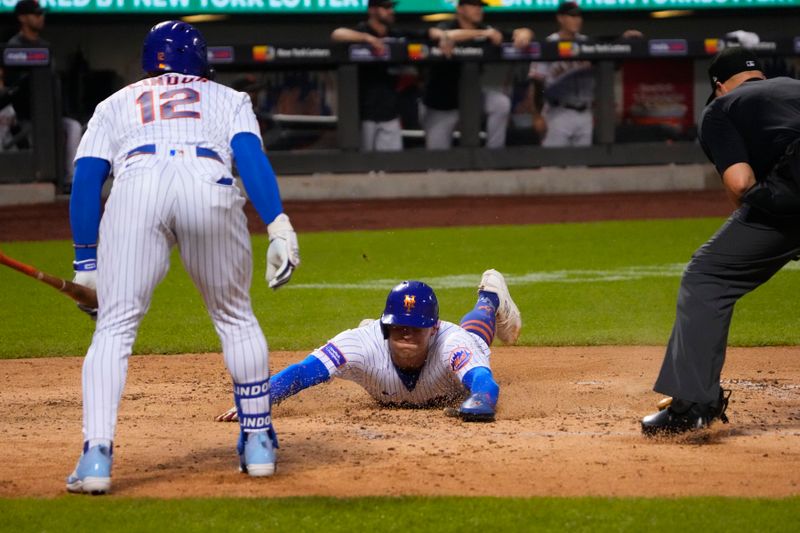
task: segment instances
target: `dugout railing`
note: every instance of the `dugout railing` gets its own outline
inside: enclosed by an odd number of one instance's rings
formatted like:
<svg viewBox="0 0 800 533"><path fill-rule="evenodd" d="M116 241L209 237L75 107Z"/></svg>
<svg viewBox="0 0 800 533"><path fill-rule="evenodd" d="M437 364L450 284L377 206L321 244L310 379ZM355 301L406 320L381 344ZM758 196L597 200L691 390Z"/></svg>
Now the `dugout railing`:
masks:
<svg viewBox="0 0 800 533"><path fill-rule="evenodd" d="M331 149L270 151L270 159L280 175L325 173L412 172L432 170L492 170L555 166L601 166L683 164L706 162L696 141L615 142L616 117L614 91L615 68L622 60L646 58L708 60L721 49L738 43L723 39L708 38L699 40L673 39L637 39L613 42L534 42L525 50L516 49L509 42L498 47L475 43L464 43L455 47L452 57L446 59L434 43L393 41L380 56L363 44L283 45L278 43L209 46L209 61L220 74L231 75L236 72L319 70L334 73L336 77L336 116L289 117L276 114L270 119L307 128L316 126L335 130L335 147ZM510 146L503 149L481 148L481 67L482 63L548 61L589 60L595 64L595 138L593 146L578 148L544 148L540 146ZM358 65L378 63L424 65L442 61L459 61L463 63L460 81L460 119L458 148L431 152L419 147L397 153L382 152L360 153L360 121L358 113ZM33 113L32 150L0 153L0 182L51 182L63 187L62 149L59 93L46 49L9 49L2 51L5 68L27 68L30 72L30 95ZM760 42L755 51L764 56L784 57L800 55L800 36Z"/></svg>
<svg viewBox="0 0 800 533"><path fill-rule="evenodd" d="M621 62L630 59L679 59L708 60L726 46L738 46L737 42L720 38L710 37L698 40L676 39L634 39L609 42L533 41L526 50L515 49L511 43L494 46L478 43L464 43L456 46L451 58L446 58L434 43L400 41L389 44L380 56L365 44L282 45L275 43L209 47L209 58L220 72L303 69L335 70L337 80L336 150L271 152L270 157L281 174L299 174L382 171L391 172L411 172L431 170L481 170L580 165L589 166L604 166L701 163L707 161L697 143L691 140L616 143L616 116L614 92L615 67ZM540 146L509 146L503 149L481 148L481 64L503 62L561 61L562 60L589 60L595 64L595 128L593 146L577 148L544 148ZM463 63L460 81L460 115L458 148L440 151L413 150L413 158L405 151L399 153L359 152L360 132L358 109L358 65L378 63L424 65L442 61L459 61ZM770 41L761 41L754 51L765 56L792 56L800 53L800 36Z"/></svg>

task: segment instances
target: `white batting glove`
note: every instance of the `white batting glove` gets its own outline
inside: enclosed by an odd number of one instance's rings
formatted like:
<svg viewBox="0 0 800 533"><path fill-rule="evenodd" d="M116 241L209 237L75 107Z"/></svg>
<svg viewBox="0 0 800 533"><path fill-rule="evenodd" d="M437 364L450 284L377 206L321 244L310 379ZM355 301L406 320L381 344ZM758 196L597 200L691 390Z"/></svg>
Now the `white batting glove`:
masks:
<svg viewBox="0 0 800 533"><path fill-rule="evenodd" d="M84 286L93 290L97 289L97 279L96 260L91 260L79 261L73 262L74 273L73 283ZM97 308L92 308L77 303L78 308L89 316L93 320L97 320Z"/></svg>
<svg viewBox="0 0 800 533"><path fill-rule="evenodd" d="M73 279L73 283L84 286L91 289L96 290L97 286L97 270L92 270L90 271L76 271Z"/></svg>
<svg viewBox="0 0 800 533"><path fill-rule="evenodd" d="M270 243L267 253L267 266L266 279L270 288L277 289L289 281L295 268L300 264L299 248L296 234L287 215L282 213L275 218L267 227Z"/></svg>
<svg viewBox="0 0 800 533"><path fill-rule="evenodd" d="M231 422L238 421L238 414L237 409L235 406L225 412L215 417L215 421L220 422Z"/></svg>

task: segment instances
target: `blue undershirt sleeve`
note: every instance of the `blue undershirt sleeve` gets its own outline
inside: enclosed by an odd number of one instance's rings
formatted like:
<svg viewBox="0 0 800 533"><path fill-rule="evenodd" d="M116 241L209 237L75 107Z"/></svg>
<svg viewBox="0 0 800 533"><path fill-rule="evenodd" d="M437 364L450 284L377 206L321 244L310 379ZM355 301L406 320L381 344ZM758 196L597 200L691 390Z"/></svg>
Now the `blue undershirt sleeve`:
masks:
<svg viewBox="0 0 800 533"><path fill-rule="evenodd" d="M465 374L462 380L462 384L469 390L471 394L479 393L483 393L488 395L492 403L492 407L496 406L499 395L499 386L494 380L490 369L486 367L475 367Z"/></svg>
<svg viewBox="0 0 800 533"><path fill-rule="evenodd" d="M261 218L267 224L271 223L283 210L278 184L274 171L262 148L261 141L255 134L247 132L236 133L231 141L231 145L236 163L242 182L250 200Z"/></svg>
<svg viewBox="0 0 800 533"><path fill-rule="evenodd" d="M299 363L290 366L281 371L270 378L270 388L271 400L273 404L279 403L283 400L305 389L326 381L330 379L330 375L324 364L316 356L310 355Z"/></svg>
<svg viewBox="0 0 800 533"><path fill-rule="evenodd" d="M100 158L90 157L82 157L76 161L70 203L70 221L75 249L75 259L77 263L96 260L99 228L101 213L101 199L102 187L110 172L111 167L109 161Z"/></svg>

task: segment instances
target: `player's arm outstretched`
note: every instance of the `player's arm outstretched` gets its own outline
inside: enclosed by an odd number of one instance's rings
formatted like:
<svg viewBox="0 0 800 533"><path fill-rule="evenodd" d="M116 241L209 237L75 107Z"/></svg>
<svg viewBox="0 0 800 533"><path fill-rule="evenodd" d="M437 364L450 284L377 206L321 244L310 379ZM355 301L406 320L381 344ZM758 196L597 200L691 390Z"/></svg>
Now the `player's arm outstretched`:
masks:
<svg viewBox="0 0 800 533"><path fill-rule="evenodd" d="M471 395L462 403L458 410L458 415L465 421L486 422L495 421L495 411L499 395L499 386L495 381L491 371L487 366L474 367L466 373L462 379L462 383Z"/></svg>
<svg viewBox="0 0 800 533"><path fill-rule="evenodd" d="M288 282L294 270L300 263L298 241L288 216L283 213L282 203L275 173L262 148L261 139L253 133L246 131L233 135L231 146L238 170L246 191L257 212L267 226L270 243L267 254L267 266L266 279L271 288L276 289ZM247 109L252 115L252 109Z"/></svg>
<svg viewBox="0 0 800 533"><path fill-rule="evenodd" d="M329 380L331 376L324 364L314 355L309 355L306 359L290 366L281 371L270 378L270 396L272 405L276 405L285 399L305 389ZM238 420L237 410L235 406L214 419L219 422L229 422Z"/></svg>

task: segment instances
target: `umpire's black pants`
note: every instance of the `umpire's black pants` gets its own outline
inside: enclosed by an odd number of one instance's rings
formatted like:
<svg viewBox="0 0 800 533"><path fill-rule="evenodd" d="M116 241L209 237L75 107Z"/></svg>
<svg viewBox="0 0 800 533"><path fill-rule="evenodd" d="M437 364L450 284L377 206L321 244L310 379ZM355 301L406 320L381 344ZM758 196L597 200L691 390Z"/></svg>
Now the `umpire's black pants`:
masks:
<svg viewBox="0 0 800 533"><path fill-rule="evenodd" d="M720 375L724 364L729 327L736 301L771 278L783 266L800 255L800 221L787 222L773 219L745 205L736 211L707 243L697 250L683 273L677 304L677 314L660 373L654 387L656 392L689 401L703 403L717 402L720 390ZM786 295L794 299L797 295Z"/></svg>

